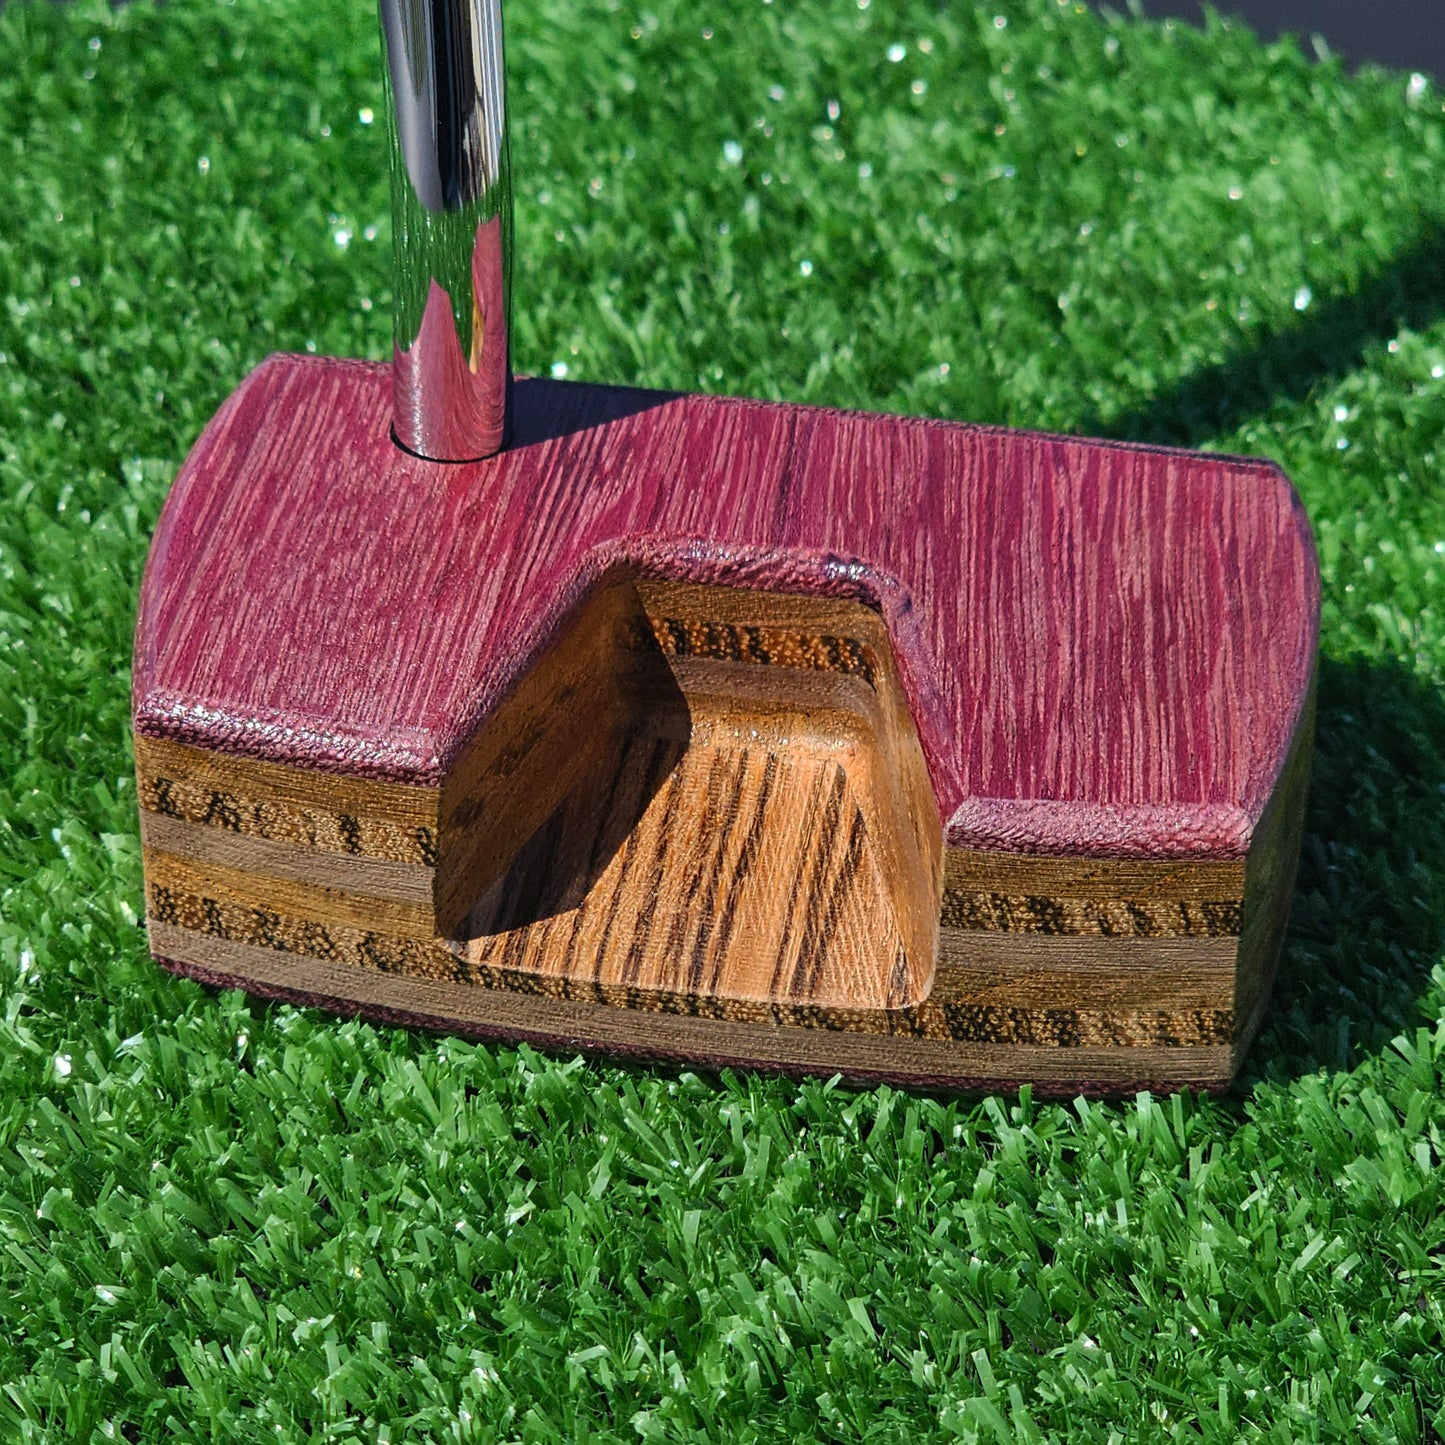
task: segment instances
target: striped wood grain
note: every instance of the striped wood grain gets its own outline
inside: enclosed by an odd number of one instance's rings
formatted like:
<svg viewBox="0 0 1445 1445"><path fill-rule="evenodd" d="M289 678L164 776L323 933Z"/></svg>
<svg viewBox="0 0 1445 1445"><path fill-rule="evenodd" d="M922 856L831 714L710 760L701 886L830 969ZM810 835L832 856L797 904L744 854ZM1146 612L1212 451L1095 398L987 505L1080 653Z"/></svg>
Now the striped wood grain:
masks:
<svg viewBox="0 0 1445 1445"><path fill-rule="evenodd" d="M1317 578L1308 531L1286 482L1265 464L878 417L530 382L519 385L518 446L490 463L439 469L389 446L380 369L283 357L266 364L224 408L188 462L157 529L137 630L135 725L152 950L178 972L371 1015L649 1054L961 1085L1033 1080L1055 1090L1226 1084L1259 1022L1283 933L1308 771Z"/></svg>
<svg viewBox="0 0 1445 1445"><path fill-rule="evenodd" d="M772 625L767 594L626 583L586 602L533 687L519 687L513 712L527 746L496 738L478 752L509 777L535 753L568 754L535 726L564 690L569 665L608 674L610 748L601 771L571 776L555 809L522 840L456 928L441 929L434 906L438 869L394 859L395 839L439 816L441 790L365 788L339 775L312 776L144 739L138 742L151 916L159 953L192 970L275 951L299 971L350 969L358 998L374 993L373 973L452 990L454 1023L479 1028L497 995L522 995L542 1007L623 1008L635 1019L635 1048L666 1052L678 1019L706 1017L723 1029L763 1025L1022 1050L1050 1047L1077 1054L1081 1067L1099 1050L1138 1055L1115 1083L1159 1075L1203 1049L1227 1066L1236 1040L1235 998L1245 861L1166 862L1049 858L941 849L932 908L941 925L936 968L919 987L868 866L868 827L857 795L888 718L905 717L889 643L869 610L834 602L808 618L808 604L781 598L789 626ZM273 826L279 804L305 809L311 844ZM1115 1065L1087 1062L1101 1088ZM461 817L497 817L474 800ZM920 787L921 759L905 749ZM503 821L494 837L521 837Z"/></svg>

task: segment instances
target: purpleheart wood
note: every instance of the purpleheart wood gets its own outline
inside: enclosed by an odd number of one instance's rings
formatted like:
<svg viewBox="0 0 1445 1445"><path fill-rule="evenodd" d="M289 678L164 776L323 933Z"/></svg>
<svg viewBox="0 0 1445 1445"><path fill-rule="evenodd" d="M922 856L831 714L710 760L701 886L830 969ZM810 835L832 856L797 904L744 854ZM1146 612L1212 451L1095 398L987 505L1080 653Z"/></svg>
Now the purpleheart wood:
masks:
<svg viewBox="0 0 1445 1445"><path fill-rule="evenodd" d="M1317 642L1318 574L1308 523L1286 478L1270 463L936 422L535 380L516 384L516 445L487 462L445 465L409 457L390 441L390 369L358 362L281 355L261 365L210 424L179 477L159 524L142 594L135 667L135 724L140 733L318 770L432 785L595 579L621 564L653 576L857 598L879 607L889 630L951 847L1117 857L1242 857L1277 779L1308 691Z"/></svg>

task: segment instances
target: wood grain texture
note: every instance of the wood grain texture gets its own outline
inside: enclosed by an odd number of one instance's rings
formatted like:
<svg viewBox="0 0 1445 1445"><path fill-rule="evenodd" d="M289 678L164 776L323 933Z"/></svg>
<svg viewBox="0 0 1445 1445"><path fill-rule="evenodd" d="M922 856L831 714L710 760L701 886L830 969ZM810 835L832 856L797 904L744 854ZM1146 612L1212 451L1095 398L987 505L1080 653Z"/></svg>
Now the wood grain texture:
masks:
<svg viewBox="0 0 1445 1445"><path fill-rule="evenodd" d="M148 877L168 898L242 942L270 932L298 952L311 924L327 929L328 948L368 928L386 940L447 940L473 964L636 991L862 1011L905 1007L927 997L936 963L942 840L919 745L878 614L858 603L674 584L620 582L598 588L469 747L435 795L320 773L290 785L274 764L258 765L258 801L244 782L250 760L208 763L198 749L143 741L138 751ZM435 869L396 859L402 818L439 818ZM278 799L303 799L311 850L278 824Z"/></svg>
<svg viewBox="0 0 1445 1445"><path fill-rule="evenodd" d="M445 982L372 970L360 974L343 964L229 942L151 922L151 946L157 961L175 972L218 987L244 988L260 995L391 1024L453 1030L482 1038L531 1040L539 1045L693 1064L764 1068L798 1074L840 1074L860 1082L889 1081L918 1087L967 1090L1015 1088L1028 1082L1046 1096L1113 1095L1141 1088L1218 1090L1229 1077L1230 1053L1227 1043L1179 1043L1154 1052L1107 1042L1060 1049L1053 1041L995 1043L884 1033L845 1032L806 1026L781 1027L769 1021L721 1021L702 1013L665 1018L611 1005L560 999L532 992L470 989L462 994Z"/></svg>
<svg viewBox="0 0 1445 1445"><path fill-rule="evenodd" d="M435 786L595 581L619 565L649 576L860 599L883 613L950 845L1006 851L1150 857L1244 857L1292 738L1315 654L1318 578L1308 526L1288 483L1271 464L932 422L534 380L516 386L516 445L486 463L427 464L391 444L387 367L321 358L274 357L253 373L207 428L166 502L143 587L135 661L135 721L139 733L308 768Z"/></svg>
<svg viewBox="0 0 1445 1445"><path fill-rule="evenodd" d="M530 382L518 386L518 447L493 462L440 467L403 454L386 439L383 368L274 357L228 402L187 463L157 530L137 630L135 728L153 952L177 971L368 1014L645 1054L967 1086L1047 1079L1053 1087L1116 1091L1156 1082L1223 1088L1259 1023L1286 921L1308 769L1318 581L1309 533L1286 481L1269 465L881 417ZM241 559L227 537L256 539Z"/></svg>
<svg viewBox="0 0 1445 1445"><path fill-rule="evenodd" d="M801 632L767 625L769 593L746 594L756 620L745 627L777 645L771 662L730 654L740 626L697 621L717 589L690 589L692 598L652 617L645 634L648 651L606 767L572 791L480 898L464 922L467 956L474 962L712 998L759 1000L851 1009L901 1008L925 998L932 984L938 925L941 839L934 808L908 808L908 772L917 796L927 789L916 733L889 729L879 688L897 691L878 617L857 604L824 604L835 616ZM676 639L691 632L695 644L680 650Z"/></svg>

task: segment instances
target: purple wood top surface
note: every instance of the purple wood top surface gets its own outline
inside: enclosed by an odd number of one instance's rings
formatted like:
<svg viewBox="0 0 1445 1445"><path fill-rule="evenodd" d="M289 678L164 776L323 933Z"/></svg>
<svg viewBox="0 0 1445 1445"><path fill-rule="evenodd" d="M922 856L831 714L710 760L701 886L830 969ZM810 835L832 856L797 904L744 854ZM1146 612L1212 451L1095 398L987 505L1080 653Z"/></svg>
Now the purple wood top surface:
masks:
<svg viewBox="0 0 1445 1445"><path fill-rule="evenodd" d="M515 445L488 462L440 465L408 456L390 441L390 369L386 365L280 355L259 366L214 418L183 467L158 524L142 592L134 672L135 726L140 733L328 771L431 785L592 582L616 565L670 578L861 598L880 608L892 638L951 846L1126 857L1239 857L1274 785L1308 689L1317 646L1318 572L1309 526L1288 481L1272 463L939 422L538 380L517 382Z"/></svg>

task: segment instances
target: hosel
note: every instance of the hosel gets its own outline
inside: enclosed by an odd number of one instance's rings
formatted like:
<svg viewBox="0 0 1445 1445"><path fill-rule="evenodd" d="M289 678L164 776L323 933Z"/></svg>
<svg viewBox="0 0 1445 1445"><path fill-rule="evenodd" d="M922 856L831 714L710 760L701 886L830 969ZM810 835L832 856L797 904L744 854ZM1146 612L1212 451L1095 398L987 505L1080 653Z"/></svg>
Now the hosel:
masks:
<svg viewBox="0 0 1445 1445"><path fill-rule="evenodd" d="M471 460L497 453L508 441L511 395L509 335L513 215L505 100L501 0L378 0L385 57L394 231L394 433L399 444L423 457L445 461Z"/></svg>

